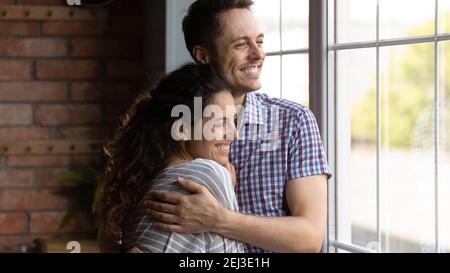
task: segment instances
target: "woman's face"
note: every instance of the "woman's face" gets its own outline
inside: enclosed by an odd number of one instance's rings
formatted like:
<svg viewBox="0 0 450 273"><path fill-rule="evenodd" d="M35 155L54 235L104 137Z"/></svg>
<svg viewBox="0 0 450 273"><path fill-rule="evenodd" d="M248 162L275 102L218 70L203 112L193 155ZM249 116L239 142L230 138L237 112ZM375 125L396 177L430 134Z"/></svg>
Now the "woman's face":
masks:
<svg viewBox="0 0 450 273"><path fill-rule="evenodd" d="M186 150L193 159L201 158L213 160L222 165L225 165L229 161L230 144L232 140L237 138L237 133L235 121L236 119L236 111L234 98L229 91L223 91L215 94L208 106L205 108L204 115L202 122L197 122L194 129L199 129L203 131L203 135L202 140L185 141L185 146Z"/></svg>

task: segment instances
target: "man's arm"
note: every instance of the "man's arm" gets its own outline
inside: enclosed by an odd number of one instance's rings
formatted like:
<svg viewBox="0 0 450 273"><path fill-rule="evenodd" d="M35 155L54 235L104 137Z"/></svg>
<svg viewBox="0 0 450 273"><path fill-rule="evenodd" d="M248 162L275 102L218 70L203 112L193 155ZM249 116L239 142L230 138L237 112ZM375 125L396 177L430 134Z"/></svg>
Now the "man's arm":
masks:
<svg viewBox="0 0 450 273"><path fill-rule="evenodd" d="M183 187L191 191L194 195L181 197L171 194L154 193L156 197L172 204L165 204L150 202L150 214L160 222L157 226L163 230L175 232L202 232L206 231L215 232L229 238L245 242L258 247L276 252L319 252L322 244L327 215L327 179L325 175L318 175L289 181L286 190L286 198L292 215L287 217L261 217L242 214L228 210L220 206L216 201L211 199L211 194L201 186L193 182L189 181L182 183Z"/></svg>

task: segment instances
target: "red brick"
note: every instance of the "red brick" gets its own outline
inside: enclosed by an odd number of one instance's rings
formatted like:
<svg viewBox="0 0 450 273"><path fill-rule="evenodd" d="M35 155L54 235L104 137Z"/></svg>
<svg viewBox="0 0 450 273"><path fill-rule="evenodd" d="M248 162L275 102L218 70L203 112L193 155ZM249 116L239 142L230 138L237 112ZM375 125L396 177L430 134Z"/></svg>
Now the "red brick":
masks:
<svg viewBox="0 0 450 273"><path fill-rule="evenodd" d="M67 6L67 4L65 0L17 0L17 4L20 5L52 5L63 6Z"/></svg>
<svg viewBox="0 0 450 273"><path fill-rule="evenodd" d="M32 109L31 105L15 104L0 104L0 125L30 125L32 122Z"/></svg>
<svg viewBox="0 0 450 273"><path fill-rule="evenodd" d="M135 96L136 92L131 87L128 83L118 82L99 83L85 82L78 82L72 84L72 100L77 101L131 101Z"/></svg>
<svg viewBox="0 0 450 273"><path fill-rule="evenodd" d="M31 187L33 184L33 171L29 170L9 170L5 171L0 171L0 188L11 187Z"/></svg>
<svg viewBox="0 0 450 273"><path fill-rule="evenodd" d="M105 33L107 29L107 21L54 21L42 22L42 34L49 36L86 36L101 35Z"/></svg>
<svg viewBox="0 0 450 273"><path fill-rule="evenodd" d="M9 156L6 160L6 164L10 167L67 167L69 164L69 157L64 155L47 156L45 155L41 156L37 155L35 156Z"/></svg>
<svg viewBox="0 0 450 273"><path fill-rule="evenodd" d="M0 0L0 4L14 4L14 0Z"/></svg>
<svg viewBox="0 0 450 273"><path fill-rule="evenodd" d="M10 128L0 128L0 140L5 140L9 141L14 140L20 141L25 140L35 140L50 139L52 134L52 130L50 128L30 127L14 127Z"/></svg>
<svg viewBox="0 0 450 273"><path fill-rule="evenodd" d="M16 36L37 36L38 24L37 22L21 21L6 21L2 20L4 21L0 21L0 35L3 36L9 36L7 35Z"/></svg>
<svg viewBox="0 0 450 273"><path fill-rule="evenodd" d="M25 232L27 227L25 213L0 213L0 234L4 235L9 234L19 234Z"/></svg>
<svg viewBox="0 0 450 273"><path fill-rule="evenodd" d="M110 124L118 124L120 121L120 119L128 108L128 104L107 104L109 105L105 105L104 112L105 121Z"/></svg>
<svg viewBox="0 0 450 273"><path fill-rule="evenodd" d="M97 124L102 121L102 117L101 108L96 105L39 105L36 110L36 123L40 125L78 125Z"/></svg>
<svg viewBox="0 0 450 273"><path fill-rule="evenodd" d="M36 170L35 173L36 171L35 179L36 187L40 188L59 187L63 187L73 185L72 183L65 181L59 180L58 175L64 171L68 170L66 169L58 168L56 169L46 169Z"/></svg>
<svg viewBox="0 0 450 273"><path fill-rule="evenodd" d="M29 61L17 60L0 60L0 80L26 80L31 78L31 64L33 64Z"/></svg>
<svg viewBox="0 0 450 273"><path fill-rule="evenodd" d="M90 126L80 126L78 127L69 127L61 128L59 129L58 138L67 139L91 139L89 140L96 139L104 139L110 136L111 134L112 128L108 127Z"/></svg>
<svg viewBox="0 0 450 273"><path fill-rule="evenodd" d="M101 155L74 155L73 159L74 161L74 162L85 165L99 165L101 164L103 160L103 156Z"/></svg>
<svg viewBox="0 0 450 273"><path fill-rule="evenodd" d="M30 232L33 234L44 234L57 233L61 222L64 216L65 212L37 212L31 213L30 222ZM88 232L92 232L94 229L94 224L89 222L86 218L82 217L78 217L73 219L61 232L67 233L71 233L78 232L76 233Z"/></svg>
<svg viewBox="0 0 450 273"><path fill-rule="evenodd" d="M42 79L61 79L66 80L73 79L75 80L80 79L95 79L101 77L101 67L99 63L95 61L89 60L42 60L36 62L36 74L37 78Z"/></svg>
<svg viewBox="0 0 450 273"><path fill-rule="evenodd" d="M68 204L68 199L55 195L52 190L0 190L0 209L5 211L12 210L28 210L32 211L34 210L57 209L63 209L67 208Z"/></svg>
<svg viewBox="0 0 450 273"><path fill-rule="evenodd" d="M127 36L144 37L144 21L142 16L138 14L133 15L123 15L113 16L111 22L112 20L112 34L119 36Z"/></svg>
<svg viewBox="0 0 450 273"><path fill-rule="evenodd" d="M143 73L143 67L141 63L137 61L108 61L107 64L107 74L109 78L116 79L138 79L142 77Z"/></svg>
<svg viewBox="0 0 450 273"><path fill-rule="evenodd" d="M34 242L36 238L36 236L31 236L27 234L22 234L20 235L6 235L0 236L0 252L13 253L21 253L31 249L35 246ZM53 235L45 235L41 234L43 235L39 235L39 239L50 239L55 236Z"/></svg>
<svg viewBox="0 0 450 273"><path fill-rule="evenodd" d="M40 102L45 101L54 102L67 100L68 97L67 84L62 82L13 82L1 83L0 81L0 101L13 102L36 101Z"/></svg>
<svg viewBox="0 0 450 273"><path fill-rule="evenodd" d="M67 42L63 39L24 39L21 38L17 39L0 39L0 56L13 57L59 57L66 56L68 51L67 48Z"/></svg>
<svg viewBox="0 0 450 273"><path fill-rule="evenodd" d="M115 39L107 39L81 38L79 39L73 39L71 42L71 55L75 57L103 57L126 58L137 58L140 54L140 43L138 40L122 39L121 40Z"/></svg>

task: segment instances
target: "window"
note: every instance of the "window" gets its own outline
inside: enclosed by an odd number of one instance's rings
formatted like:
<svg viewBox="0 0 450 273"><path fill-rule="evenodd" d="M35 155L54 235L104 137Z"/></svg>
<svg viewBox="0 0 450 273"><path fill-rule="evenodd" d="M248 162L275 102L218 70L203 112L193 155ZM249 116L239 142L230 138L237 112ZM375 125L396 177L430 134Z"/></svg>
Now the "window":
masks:
<svg viewBox="0 0 450 273"><path fill-rule="evenodd" d="M328 95L334 102L328 106L328 130L333 140L329 154L335 173L335 181L331 185L329 233L330 251L343 252L363 251L396 252L450 252L450 207L446 198L450 193L450 88L449 84L450 50L450 0L328 0Z"/></svg>
<svg viewBox="0 0 450 273"><path fill-rule="evenodd" d="M262 87L261 91L273 97L281 97L304 105L308 105L309 98L308 83L309 78L308 57L308 26L309 0L255 0L254 13L265 35L264 49L266 53L266 58L262 75Z"/></svg>

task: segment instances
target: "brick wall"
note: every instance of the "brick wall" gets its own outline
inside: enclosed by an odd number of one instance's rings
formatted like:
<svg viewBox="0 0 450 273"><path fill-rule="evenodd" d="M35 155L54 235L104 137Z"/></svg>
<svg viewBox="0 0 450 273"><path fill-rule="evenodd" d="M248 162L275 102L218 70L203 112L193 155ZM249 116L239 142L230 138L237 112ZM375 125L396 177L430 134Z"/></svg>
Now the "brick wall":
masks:
<svg viewBox="0 0 450 273"><path fill-rule="evenodd" d="M117 0L114 4L108 7L108 18L100 20L34 20L25 18L13 20L0 18L0 143L24 143L36 140L52 141L57 140L103 140L110 136L119 116L138 90L145 71L150 78L157 78L164 70L164 0L151 0L149 12L144 16L144 0L133 1ZM53 190L68 185L56 178L56 174L67 168L75 162L89 163L99 161L102 156L77 154L53 155L49 153L42 155L0 155L0 250L19 251L26 246L30 246L35 238L44 238L80 236L93 229L84 219L74 223L59 233L58 226L67 207L67 200L51 194ZM71 10L62 0L0 0L0 5L31 5L61 7ZM144 34L149 36L147 48L150 52L144 53Z"/></svg>

